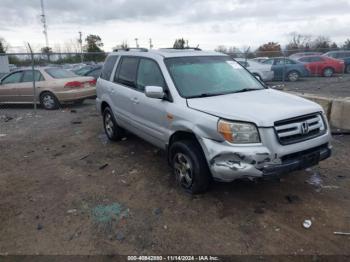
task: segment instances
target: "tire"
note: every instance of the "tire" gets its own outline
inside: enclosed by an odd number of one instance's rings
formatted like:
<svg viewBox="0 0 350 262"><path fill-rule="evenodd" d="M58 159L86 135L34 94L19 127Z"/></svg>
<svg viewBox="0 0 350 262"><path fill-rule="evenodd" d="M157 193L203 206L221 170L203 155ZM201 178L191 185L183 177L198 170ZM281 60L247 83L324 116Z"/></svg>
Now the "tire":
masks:
<svg viewBox="0 0 350 262"><path fill-rule="evenodd" d="M123 137L123 133L124 133L122 128L118 126L113 114L112 110L108 107L106 107L103 113L103 122L105 133L110 141L119 141Z"/></svg>
<svg viewBox="0 0 350 262"><path fill-rule="evenodd" d="M198 194L207 191L211 181L211 175L205 158L201 148L199 144L195 141L189 140L183 140L174 143L171 145L169 153L170 153L170 163L177 182L185 191L194 194Z"/></svg>
<svg viewBox="0 0 350 262"><path fill-rule="evenodd" d="M294 70L292 71L290 71L287 75L287 77L288 81L293 82L295 82L299 80L300 76L299 72L298 72Z"/></svg>
<svg viewBox="0 0 350 262"><path fill-rule="evenodd" d="M334 73L334 69L329 67L327 69L326 67L323 71L322 75L325 77L331 77Z"/></svg>
<svg viewBox="0 0 350 262"><path fill-rule="evenodd" d="M40 102L41 106L47 110L54 110L59 108L60 106L60 104L58 100L54 94L50 92L43 92L40 96Z"/></svg>
<svg viewBox="0 0 350 262"><path fill-rule="evenodd" d="M350 74L350 64L348 64L345 69L345 73Z"/></svg>

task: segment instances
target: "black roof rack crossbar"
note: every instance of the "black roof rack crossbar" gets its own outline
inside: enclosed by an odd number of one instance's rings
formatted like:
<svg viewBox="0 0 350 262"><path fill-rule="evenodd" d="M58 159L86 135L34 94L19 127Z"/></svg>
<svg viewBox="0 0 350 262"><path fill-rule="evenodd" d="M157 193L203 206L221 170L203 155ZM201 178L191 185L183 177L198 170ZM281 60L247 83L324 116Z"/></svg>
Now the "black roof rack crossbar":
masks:
<svg viewBox="0 0 350 262"><path fill-rule="evenodd" d="M148 52L148 49L146 48L137 48L131 47L129 48L117 48L113 49L114 52L123 51L135 51L133 50L143 52Z"/></svg>
<svg viewBox="0 0 350 262"><path fill-rule="evenodd" d="M188 49L197 51L201 51L203 50L198 47L198 46L196 47L191 47L177 48L172 47L168 48L159 48L161 49L165 49L180 50L190 50Z"/></svg>

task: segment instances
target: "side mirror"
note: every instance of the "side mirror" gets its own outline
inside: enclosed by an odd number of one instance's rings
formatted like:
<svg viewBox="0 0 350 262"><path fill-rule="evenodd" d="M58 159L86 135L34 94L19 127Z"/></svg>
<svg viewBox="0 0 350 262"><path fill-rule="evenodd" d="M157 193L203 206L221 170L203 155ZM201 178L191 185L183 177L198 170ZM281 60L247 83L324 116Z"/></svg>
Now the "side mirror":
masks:
<svg viewBox="0 0 350 262"><path fill-rule="evenodd" d="M145 89L145 95L150 98L161 99L163 99L165 95L163 88L159 86L146 86Z"/></svg>

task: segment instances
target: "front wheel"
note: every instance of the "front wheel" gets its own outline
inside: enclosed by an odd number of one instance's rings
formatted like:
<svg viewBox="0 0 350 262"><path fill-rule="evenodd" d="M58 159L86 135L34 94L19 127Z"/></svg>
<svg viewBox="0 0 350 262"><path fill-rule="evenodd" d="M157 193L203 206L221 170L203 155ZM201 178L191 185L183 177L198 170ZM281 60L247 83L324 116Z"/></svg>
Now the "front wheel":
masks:
<svg viewBox="0 0 350 262"><path fill-rule="evenodd" d="M59 102L55 95L50 92L45 92L40 95L40 103L44 109L51 110L58 109L60 104L59 103Z"/></svg>
<svg viewBox="0 0 350 262"><path fill-rule="evenodd" d="M208 189L211 180L211 176L206 160L202 151L199 144L194 141L188 140L178 141L171 145L170 149L170 153L171 165L177 182L183 189L192 194L196 194L204 192Z"/></svg>
<svg viewBox="0 0 350 262"><path fill-rule="evenodd" d="M331 77L333 75L334 71L332 68L325 68L323 71L323 76L326 77Z"/></svg>
<svg viewBox="0 0 350 262"><path fill-rule="evenodd" d="M298 80L300 76L298 72L296 71L292 71L288 73L287 77L288 81L293 82L297 81Z"/></svg>

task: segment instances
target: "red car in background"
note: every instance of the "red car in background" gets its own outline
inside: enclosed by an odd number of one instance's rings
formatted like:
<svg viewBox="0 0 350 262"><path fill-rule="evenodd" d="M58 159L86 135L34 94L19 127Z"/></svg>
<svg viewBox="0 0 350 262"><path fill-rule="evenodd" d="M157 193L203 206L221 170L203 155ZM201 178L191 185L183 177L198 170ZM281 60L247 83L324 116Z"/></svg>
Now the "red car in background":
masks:
<svg viewBox="0 0 350 262"><path fill-rule="evenodd" d="M324 56L317 55L313 55L311 56L306 56L298 58L297 61L298 61L304 64L305 66L310 72L313 75L321 76L330 77L335 73L343 73L344 71L344 61Z"/></svg>

